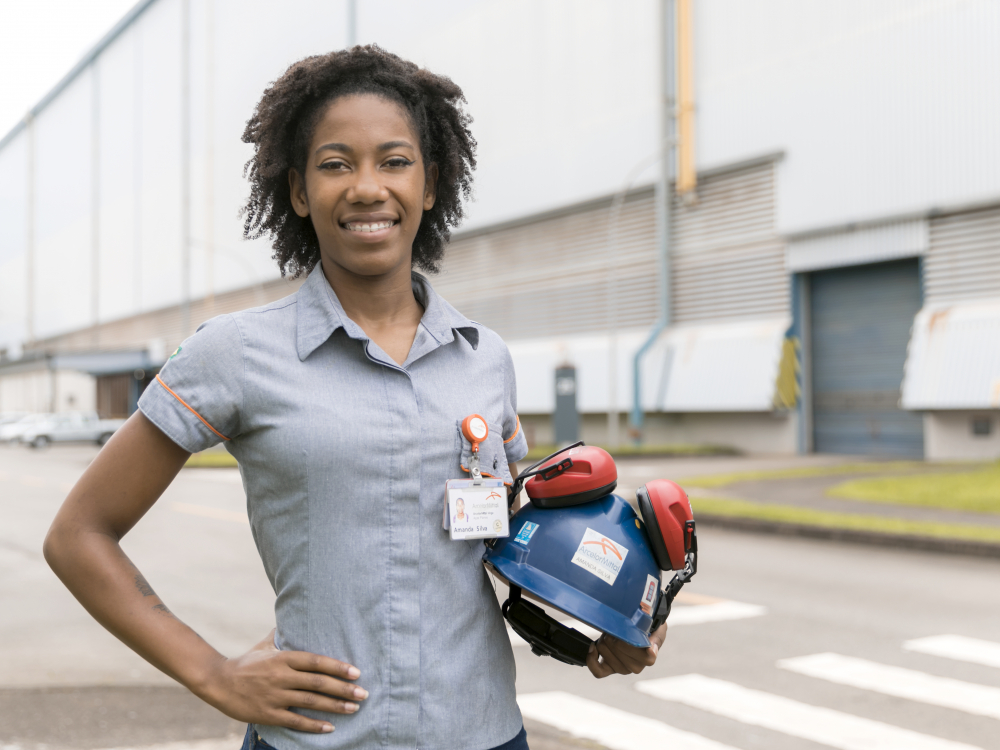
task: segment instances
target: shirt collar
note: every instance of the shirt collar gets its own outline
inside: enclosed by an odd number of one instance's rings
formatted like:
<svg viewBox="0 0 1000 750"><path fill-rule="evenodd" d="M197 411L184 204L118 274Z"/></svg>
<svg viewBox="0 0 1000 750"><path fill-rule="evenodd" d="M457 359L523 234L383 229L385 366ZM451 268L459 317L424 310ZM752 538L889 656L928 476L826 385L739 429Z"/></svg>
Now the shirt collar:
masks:
<svg viewBox="0 0 1000 750"><path fill-rule="evenodd" d="M350 338L367 341L368 337L360 327L347 316L336 294L330 286L322 270L321 264L317 264L297 293L297 350L300 361L304 361L338 329L342 328ZM475 324L464 316L437 294L427 279L419 273L412 272L413 293L424 309L421 324L440 346L454 340L456 329L475 350L479 342L479 331Z"/></svg>

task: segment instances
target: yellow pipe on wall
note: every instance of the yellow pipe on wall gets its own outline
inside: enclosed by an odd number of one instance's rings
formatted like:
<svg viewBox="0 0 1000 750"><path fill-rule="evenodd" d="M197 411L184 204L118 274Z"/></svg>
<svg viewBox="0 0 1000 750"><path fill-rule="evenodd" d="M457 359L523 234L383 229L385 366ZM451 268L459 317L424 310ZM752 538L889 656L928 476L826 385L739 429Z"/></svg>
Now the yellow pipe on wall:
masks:
<svg viewBox="0 0 1000 750"><path fill-rule="evenodd" d="M676 186L677 193L681 195L695 190L697 182L695 158L694 115L694 82L693 67L692 0L677 0L677 75L678 97L678 170Z"/></svg>

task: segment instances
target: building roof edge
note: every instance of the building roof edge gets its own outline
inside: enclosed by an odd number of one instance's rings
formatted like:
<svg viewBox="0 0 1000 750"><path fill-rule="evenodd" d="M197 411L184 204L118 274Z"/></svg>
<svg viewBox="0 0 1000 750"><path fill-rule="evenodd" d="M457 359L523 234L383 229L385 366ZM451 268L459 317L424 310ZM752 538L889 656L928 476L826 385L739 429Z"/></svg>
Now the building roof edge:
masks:
<svg viewBox="0 0 1000 750"><path fill-rule="evenodd" d="M31 108L28 112L0 141L0 151L4 148L26 128L29 122L35 118L66 88L92 63L105 48L119 36L150 6L158 0L140 0L82 58L38 103Z"/></svg>

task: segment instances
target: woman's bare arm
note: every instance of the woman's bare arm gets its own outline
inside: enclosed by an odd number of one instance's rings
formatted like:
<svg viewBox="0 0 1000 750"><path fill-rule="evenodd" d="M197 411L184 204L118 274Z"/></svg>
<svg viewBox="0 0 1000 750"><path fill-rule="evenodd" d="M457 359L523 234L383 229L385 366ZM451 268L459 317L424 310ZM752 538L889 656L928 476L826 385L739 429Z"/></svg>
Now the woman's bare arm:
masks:
<svg viewBox="0 0 1000 750"><path fill-rule="evenodd" d="M189 454L170 440L139 411L108 442L71 491L59 511L44 542L44 556L56 574L96 620L146 660L231 717L248 722L279 725L310 732L332 732L330 723L310 719L288 710L293 706L338 713L354 713L368 692L344 681L359 677L358 669L331 658L302 652L278 652L267 638L246 655L228 660L172 614L121 548L119 541L149 510L182 468Z"/></svg>

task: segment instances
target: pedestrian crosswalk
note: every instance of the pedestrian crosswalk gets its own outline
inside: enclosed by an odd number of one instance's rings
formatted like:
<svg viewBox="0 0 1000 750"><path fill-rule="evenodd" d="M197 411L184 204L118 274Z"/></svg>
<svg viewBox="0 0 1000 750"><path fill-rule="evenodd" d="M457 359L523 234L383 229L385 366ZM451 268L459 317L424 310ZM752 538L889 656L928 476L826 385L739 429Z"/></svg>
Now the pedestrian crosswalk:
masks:
<svg viewBox="0 0 1000 750"><path fill-rule="evenodd" d="M902 646L905 650L1000 668L1000 643L995 643L983 640L950 634L945 634L906 641Z"/></svg>
<svg viewBox="0 0 1000 750"><path fill-rule="evenodd" d="M778 661L778 667L813 677L885 694L989 717L1000 719L1000 688L979 685L911 670L831 653L823 653Z"/></svg>
<svg viewBox="0 0 1000 750"><path fill-rule="evenodd" d="M705 713L840 750L986 750L980 747L824 706L700 674L689 674L639 681L633 687L642 694ZM831 652L780 659L775 667L811 678L986 718L1000 720L1000 687L978 684ZM613 750L649 746L699 750L731 748L711 738L677 728L650 716L643 716L564 692L545 692L517 696L523 715ZM922 653L957 661L1000 667L1000 643L948 634L902 642L900 651Z"/></svg>
<svg viewBox="0 0 1000 750"><path fill-rule="evenodd" d="M518 696L518 702L523 716L548 724L568 733L598 742L609 750L635 750L639 748L669 748L673 750L736 750L731 747L693 733L674 728L663 722L634 714L564 692L548 692Z"/></svg>
<svg viewBox="0 0 1000 750"><path fill-rule="evenodd" d="M970 750L971 746L916 733L902 728L826 708L811 705L762 691L746 688L734 683L693 674L683 676L639 682L637 687L640 691L664 700L678 702L751 725L769 729L843 750L896 750L903 747L912 750Z"/></svg>

